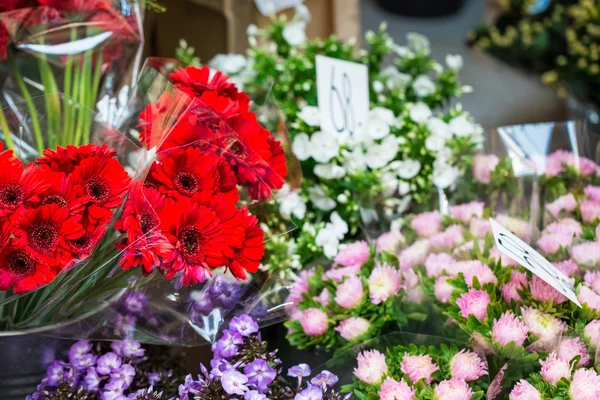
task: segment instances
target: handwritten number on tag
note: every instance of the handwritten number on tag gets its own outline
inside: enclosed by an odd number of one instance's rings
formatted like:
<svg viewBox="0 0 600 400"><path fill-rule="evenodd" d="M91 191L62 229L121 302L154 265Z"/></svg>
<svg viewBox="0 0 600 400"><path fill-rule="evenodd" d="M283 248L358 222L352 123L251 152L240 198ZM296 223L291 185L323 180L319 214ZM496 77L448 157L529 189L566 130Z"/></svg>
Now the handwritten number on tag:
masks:
<svg viewBox="0 0 600 400"><path fill-rule="evenodd" d="M338 133L346 131L352 135L355 131L355 125L354 114L352 108L352 83L347 73L343 71L342 78L342 94L336 84L336 79L335 66L332 64L331 75L331 85L330 106L331 118L334 126ZM337 101L337 107L333 104ZM341 117L339 121L336 115ZM339 113L335 112L339 109Z"/></svg>

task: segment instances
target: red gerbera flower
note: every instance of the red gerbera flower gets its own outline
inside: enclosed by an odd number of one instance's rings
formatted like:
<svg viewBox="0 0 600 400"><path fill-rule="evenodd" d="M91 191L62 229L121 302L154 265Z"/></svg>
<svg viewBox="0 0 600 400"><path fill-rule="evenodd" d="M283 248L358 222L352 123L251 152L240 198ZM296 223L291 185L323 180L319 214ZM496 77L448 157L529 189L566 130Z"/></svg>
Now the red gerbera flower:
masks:
<svg viewBox="0 0 600 400"><path fill-rule="evenodd" d="M265 200L270 198L273 190L281 189L285 182L285 178L287 174L287 160L283 149L279 141L270 135L267 139L271 151L271 155L267 161L268 166L262 169L263 173L259 175L259 179L248 187L249 193L252 198L260 200Z"/></svg>
<svg viewBox="0 0 600 400"><path fill-rule="evenodd" d="M225 96L239 103L240 107L247 110L249 103L249 98L245 93L238 90L235 84L229 81L229 77L218 71L211 71L211 69L205 66L200 68L192 66L184 68L178 68L168 76L176 86L192 97L197 97L202 96L205 92L212 91L216 92L220 95Z"/></svg>
<svg viewBox="0 0 600 400"><path fill-rule="evenodd" d="M247 279L246 271L256 274L265 251L264 244L264 234L259 225L258 219L254 216L250 214L247 208L243 207L241 210L242 222L245 231L243 243L241 247L236 249L233 257L229 259L227 266L235 278L244 280Z"/></svg>
<svg viewBox="0 0 600 400"><path fill-rule="evenodd" d="M111 159L118 154L114 149L110 148L106 145L99 146L94 144L89 144L77 147L73 145L69 145L65 147L58 146L56 150L47 149L43 151L43 156L36 161L39 165L47 167L56 172L62 172L68 175L73 172L76 167L85 159L92 158Z"/></svg>
<svg viewBox="0 0 600 400"><path fill-rule="evenodd" d="M89 200L82 185L74 185L69 177L62 173L47 171L44 175L50 184L48 188L38 195L37 199L29 204L30 207L35 207L43 205L55 204L62 208L66 208L73 214L79 213L83 211L84 206Z"/></svg>
<svg viewBox="0 0 600 400"><path fill-rule="evenodd" d="M0 0L0 12L5 12L27 7L31 7L37 5L35 0Z"/></svg>
<svg viewBox="0 0 600 400"><path fill-rule="evenodd" d="M89 203L86 209L86 218L85 223L89 223L93 226L106 223L112 216L111 209L120 205L123 197L129 186L131 179L124 169L116 159L108 158L93 157L84 159L71 175L72 181L75 185L82 185L89 200Z"/></svg>
<svg viewBox="0 0 600 400"><path fill-rule="evenodd" d="M221 193L225 196L225 200L232 203L239 200L237 189L237 179L224 158L214 154L204 154L200 149L189 146L183 149L178 149L161 158L159 163L154 164L151 173L152 178L156 181L160 191L174 198L183 196L190 197L201 192L204 196L211 196Z"/></svg>
<svg viewBox="0 0 600 400"><path fill-rule="evenodd" d="M38 0L40 4L48 6L67 14L91 13L100 10L106 10L111 8L110 1L108 0Z"/></svg>
<svg viewBox="0 0 600 400"><path fill-rule="evenodd" d="M155 147L162 147L163 141L171 136L173 130L177 129L180 120L184 120L181 117L188 108L192 99L184 93L178 90L174 90L173 93L165 93L161 94L156 104L149 104L140 114L140 124L137 126L140 130L140 141L146 148L151 149Z"/></svg>
<svg viewBox="0 0 600 400"><path fill-rule="evenodd" d="M4 272L0 278L4 285L8 279L10 281L9 286L13 286L14 293L23 293L31 291L51 282L55 278L57 271L44 264L25 248L17 245L11 245L0 252L0 271Z"/></svg>
<svg viewBox="0 0 600 400"><path fill-rule="evenodd" d="M105 233L108 228L104 225L99 225L94 227L92 231L85 230L83 234L75 239L65 241L73 257L79 260L83 260L89 256Z"/></svg>
<svg viewBox="0 0 600 400"><path fill-rule="evenodd" d="M39 200L37 196L49 187L51 183L45 180L45 175L36 165L30 164L24 170L21 162L6 161L1 163L0 174L0 216L5 216L13 212L28 202Z"/></svg>
<svg viewBox="0 0 600 400"><path fill-rule="evenodd" d="M49 204L38 208L25 210L21 215L15 235L18 243L41 260L49 265L58 267L64 266L74 258L69 249L66 240L75 240L81 237L84 233L83 227L79 223L81 215L70 215L69 210L65 208L62 208L55 204Z"/></svg>

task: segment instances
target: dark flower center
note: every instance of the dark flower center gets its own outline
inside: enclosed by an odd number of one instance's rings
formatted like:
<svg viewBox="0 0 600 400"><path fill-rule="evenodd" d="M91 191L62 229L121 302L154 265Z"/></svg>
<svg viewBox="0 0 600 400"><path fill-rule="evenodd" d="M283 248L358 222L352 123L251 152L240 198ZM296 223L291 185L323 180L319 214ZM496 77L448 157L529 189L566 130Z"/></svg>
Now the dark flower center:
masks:
<svg viewBox="0 0 600 400"><path fill-rule="evenodd" d="M109 198L110 194L110 187L107 181L96 175L89 178L85 183L85 190L87 195L91 198L94 203L98 204L102 204L106 202Z"/></svg>
<svg viewBox="0 0 600 400"><path fill-rule="evenodd" d="M70 246L78 252L81 252L88 249L90 247L92 240L92 236L87 232L80 237L74 240L70 240L69 242Z"/></svg>
<svg viewBox="0 0 600 400"><path fill-rule="evenodd" d="M179 241L182 245L182 252L185 257L192 257L196 255L200 252L203 239L203 234L199 231L197 227L192 225L193 226L187 226L183 228L179 236Z"/></svg>
<svg viewBox="0 0 600 400"><path fill-rule="evenodd" d="M241 155L243 152L244 147L237 141L233 143L229 149L229 151L237 155Z"/></svg>
<svg viewBox="0 0 600 400"><path fill-rule="evenodd" d="M30 245L32 248L42 253L52 253L58 242L59 232L57 226L50 222L41 220L39 221L35 221L30 227L28 231L28 237Z"/></svg>
<svg viewBox="0 0 600 400"><path fill-rule="evenodd" d="M9 255L6 259L6 265L7 271L22 278L24 278L33 275L35 272L35 261L24 251L15 251Z"/></svg>
<svg viewBox="0 0 600 400"><path fill-rule="evenodd" d="M18 184L10 183L12 184L7 184L0 187L0 207L5 208L11 209L15 209L23 203L25 195L24 190L22 186Z"/></svg>
<svg viewBox="0 0 600 400"><path fill-rule="evenodd" d="M147 233L153 229L159 224L159 220L155 213L149 212L142 212L140 215L140 222L141 228L143 233Z"/></svg>
<svg viewBox="0 0 600 400"><path fill-rule="evenodd" d="M191 196L195 193L200 189L201 183L194 174L186 171L179 171L175 173L173 181L175 188L182 194L186 196Z"/></svg>
<svg viewBox="0 0 600 400"><path fill-rule="evenodd" d="M41 202L41 205L46 205L55 204L62 208L66 208L68 207L68 203L67 201L61 194L57 193L53 193L44 197Z"/></svg>

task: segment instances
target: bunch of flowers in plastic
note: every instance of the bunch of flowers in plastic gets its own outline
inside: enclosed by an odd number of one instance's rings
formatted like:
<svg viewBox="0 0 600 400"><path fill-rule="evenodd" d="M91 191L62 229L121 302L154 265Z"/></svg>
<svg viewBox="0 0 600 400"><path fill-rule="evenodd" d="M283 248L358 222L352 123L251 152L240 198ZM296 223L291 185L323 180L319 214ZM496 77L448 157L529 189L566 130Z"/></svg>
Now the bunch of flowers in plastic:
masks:
<svg viewBox="0 0 600 400"><path fill-rule="evenodd" d="M164 351L153 348L145 349L136 341L115 341L111 343L93 343L86 341L79 341L70 347L68 361L55 361L48 367L46 376L38 387L37 391L27 398L31 400L53 400L70 399L93 400L122 400L126 399L145 400L155 400L171 398L177 394L179 378L178 366L174 360L164 356Z"/></svg>
<svg viewBox="0 0 600 400"><path fill-rule="evenodd" d="M103 237L109 224L128 189L131 179L115 158L116 152L106 146L87 145L79 147L71 146L45 151L43 157L26 166L12 154L12 150L6 150L0 153L2 169L0 180L0 290L5 291L12 288L15 293L28 292L53 281L58 274L90 256L96 245Z"/></svg>
<svg viewBox="0 0 600 400"><path fill-rule="evenodd" d="M127 241L123 244L126 253L121 262L124 270L141 265L147 273L158 267L168 280L181 274L184 286L201 282L217 268L224 267L239 279L247 279L246 272L256 272L264 252L264 234L256 217L252 215L246 206L237 207L240 196L240 188L246 188L252 199L259 200L269 199L272 190L282 187L286 174L286 158L280 143L256 121L256 117L249 109L249 98L219 72L212 76L208 68L189 67L177 70L169 76L176 87L172 92L163 93L156 104L149 104L141 115L141 139L144 146L159 151L144 183L133 186L118 228L127 233ZM164 126L165 120L173 117L174 110L179 111L172 125Z"/></svg>
<svg viewBox="0 0 600 400"><path fill-rule="evenodd" d="M213 357L210 371L201 364L201 374L195 377L188 375L179 389L180 400L213 400L228 399L251 400L305 400L312 399L335 400L349 399L352 395L342 395L332 389L338 381L338 377L326 370L308 380L312 370L306 363L290 368L287 374L295 383L287 383L283 374L283 369L275 351L269 352L265 341L261 339L257 324L250 316L242 315L231 320L228 328L213 346Z"/></svg>
<svg viewBox="0 0 600 400"><path fill-rule="evenodd" d="M353 383L343 387L342 391L352 391L360 398L388 400L423 400L427 399L446 400L472 400L483 399L489 384L488 369L485 358L468 349L459 349L456 345L420 346L413 344L406 346L397 346L385 349L384 353L377 350L366 350L359 353L355 362Z"/></svg>
<svg viewBox="0 0 600 400"><path fill-rule="evenodd" d="M328 271L321 267L303 270L294 282L287 300L291 320L286 323L289 343L301 349L315 346L340 350L348 346L379 335L386 329L397 327L406 320L399 306L407 288L411 283L413 276L404 276L399 269L396 255L381 247L385 244L395 246L384 235L379 242L379 246L374 246L362 241L347 244L334 259L334 264ZM390 238L393 242L401 238Z"/></svg>

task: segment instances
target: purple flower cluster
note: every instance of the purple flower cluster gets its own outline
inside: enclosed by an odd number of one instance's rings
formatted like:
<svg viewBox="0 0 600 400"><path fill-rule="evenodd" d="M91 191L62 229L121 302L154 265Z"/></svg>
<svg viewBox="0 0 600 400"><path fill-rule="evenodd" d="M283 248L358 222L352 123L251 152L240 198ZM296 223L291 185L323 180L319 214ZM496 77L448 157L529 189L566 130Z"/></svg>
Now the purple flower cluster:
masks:
<svg viewBox="0 0 600 400"><path fill-rule="evenodd" d="M162 398L162 392L154 391L153 387L161 387L165 379L172 378L172 370L156 371L148 366L149 358L146 354L146 350L136 341L115 341L109 344L96 344L81 340L71 346L67 361L55 361L48 367L46 376L42 381L35 393L27 398L31 400L38 400L72 398L111 400Z"/></svg>
<svg viewBox="0 0 600 400"><path fill-rule="evenodd" d="M276 351L270 353L267 349L267 343L262 341L257 323L247 314L232 319L227 330L223 332L221 338L212 345L213 357L210 371L201 364L201 373L195 380L190 374L185 378L185 382L179 387L180 400L216 400L220 399L253 400L334 400L349 399L350 395L343 396L331 389L338 381L337 375L324 371L303 384L303 379L311 375L310 366L303 364L293 367L287 372L289 376L297 379L297 385L288 385L282 375L281 361L277 358Z"/></svg>

